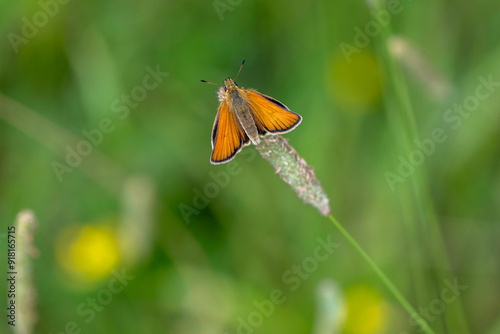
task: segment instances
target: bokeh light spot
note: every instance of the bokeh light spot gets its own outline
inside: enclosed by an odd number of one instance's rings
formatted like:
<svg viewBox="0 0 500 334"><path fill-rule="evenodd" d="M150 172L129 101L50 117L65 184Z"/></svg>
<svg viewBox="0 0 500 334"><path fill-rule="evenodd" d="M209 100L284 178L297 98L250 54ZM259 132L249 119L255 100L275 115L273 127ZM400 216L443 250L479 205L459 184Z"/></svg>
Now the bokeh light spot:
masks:
<svg viewBox="0 0 500 334"><path fill-rule="evenodd" d="M78 227L69 227L61 232L56 243L56 256L62 268L70 275L84 281L95 281L106 277L117 266L120 261L120 255L116 236L110 227L102 226L87 226Z"/></svg>
<svg viewBox="0 0 500 334"><path fill-rule="evenodd" d="M366 51L362 51L358 54L354 54L350 56L350 62L340 53L333 56L327 73L327 79L328 85L332 98L341 106L344 111L357 113L361 113L373 111L380 99L382 91L382 83L380 70L377 61L371 52Z"/></svg>
<svg viewBox="0 0 500 334"><path fill-rule="evenodd" d="M381 333L385 326L388 310L382 298L378 292L369 286L360 285L351 288L346 291L347 311L344 334L372 334Z"/></svg>

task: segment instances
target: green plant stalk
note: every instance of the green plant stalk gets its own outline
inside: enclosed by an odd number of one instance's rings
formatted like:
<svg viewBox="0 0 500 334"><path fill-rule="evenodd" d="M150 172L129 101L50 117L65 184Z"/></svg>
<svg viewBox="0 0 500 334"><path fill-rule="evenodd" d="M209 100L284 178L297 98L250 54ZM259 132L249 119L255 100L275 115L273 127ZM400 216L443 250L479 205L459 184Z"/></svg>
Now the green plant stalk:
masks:
<svg viewBox="0 0 500 334"><path fill-rule="evenodd" d="M327 195L313 171L306 163L288 143L288 141L279 135L263 138L261 142L256 148L263 158L269 162L274 168L276 172L296 193L298 197L302 199L304 203L312 205L318 209L323 215L328 216L333 223L361 255L391 292L399 302L422 329L426 334L436 334L420 316L406 299L382 271L378 266L333 216L329 204L329 200Z"/></svg>
<svg viewBox="0 0 500 334"><path fill-rule="evenodd" d="M328 217L332 222L335 226L348 241L358 252L364 259L368 264L374 271L384 284L394 296L397 300L408 313L416 322L425 333L430 334L435 334L435 332L428 326L426 321L421 317L391 281L365 251L332 215L331 213Z"/></svg>
<svg viewBox="0 0 500 334"><path fill-rule="evenodd" d="M411 211L415 210L418 218L412 220L418 222L418 227L408 221L406 225L414 235L419 237L423 243L423 250L421 257L428 260L435 269L434 276L434 288L438 289L437 284L446 278L451 271L442 236L433 204L430 199L430 192L428 188L425 167L421 165L411 178L407 191L401 196L402 200L408 199L413 205ZM380 49L391 80L395 95L398 101L400 112L394 111L390 116L401 120L402 128L392 127L401 135L398 141L403 145L402 150L406 157L411 151L411 141L419 138L417 123L414 116L406 81L394 58L388 50L389 37L393 34L389 25L382 29L380 39ZM443 314L443 319L447 321L444 326L452 332L468 333L466 322L461 301L457 300L453 305L449 305L453 311ZM385 1L375 1L376 10L385 9ZM425 286L425 282L418 282L417 287ZM411 203L405 202L403 207ZM423 275L416 276L421 279Z"/></svg>
<svg viewBox="0 0 500 334"><path fill-rule="evenodd" d="M407 217L415 223L408 221L406 225L412 235L418 238L418 243L413 240L410 244L418 247L416 251L420 248L419 262L427 261L434 270L433 277L435 294L439 294L438 286L451 272L449 261L444 245L443 239L433 205L430 200L430 192L428 188L425 166L420 166L410 178L409 183L400 193L404 211L415 212L416 217ZM407 86L401 72L388 52L386 52L386 62L396 96L399 102L401 112L398 116L404 126L399 132L399 140L402 145L401 151L404 156L409 156L411 150L411 137L415 140L419 138L408 93ZM445 312L442 316L446 323L445 327L451 328L451 332L458 330L465 334L468 332L460 299L450 306L450 310L454 308L455 312ZM420 287L420 293L416 292L418 296L424 297L426 293L422 293L422 288L428 284L424 282L417 282L417 287ZM418 273L415 277L422 280L422 274ZM394 117L394 113L388 117Z"/></svg>

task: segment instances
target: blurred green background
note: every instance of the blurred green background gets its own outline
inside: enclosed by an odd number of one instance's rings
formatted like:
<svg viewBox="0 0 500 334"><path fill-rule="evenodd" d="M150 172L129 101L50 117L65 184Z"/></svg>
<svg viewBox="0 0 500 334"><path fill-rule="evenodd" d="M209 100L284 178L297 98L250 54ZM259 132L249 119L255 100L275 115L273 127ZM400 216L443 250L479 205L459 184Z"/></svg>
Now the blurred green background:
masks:
<svg viewBox="0 0 500 334"><path fill-rule="evenodd" d="M495 84L485 87L480 78L500 82L500 13L497 1L402 1L390 15L390 27L378 30L388 17L373 7L376 1L159 1L137 2L44 0L0 3L0 241L4 255L7 228L22 209L32 209L39 223L34 243L40 254L32 261L37 317L32 333L154 333L420 333L416 325L349 243L313 207L304 205L251 146L226 165L210 165L210 136L217 108L216 87L198 82L202 79L221 84L226 77L234 77L243 58L247 61L238 79L239 86L254 88L279 100L303 117L302 125L284 137L313 168L330 198L333 214L376 261L436 333L500 333L500 88ZM335 243L335 250L319 262L316 249L327 239ZM2 314L1 333L13 330ZM34 294L23 284L17 291ZM280 303L270 301L281 290ZM2 279L1 300L7 300ZM440 141L430 140L441 129ZM17 321L30 321L18 312ZM449 288L458 281L461 291ZM456 109L464 103L471 111ZM29 274L29 266L18 269Z"/></svg>

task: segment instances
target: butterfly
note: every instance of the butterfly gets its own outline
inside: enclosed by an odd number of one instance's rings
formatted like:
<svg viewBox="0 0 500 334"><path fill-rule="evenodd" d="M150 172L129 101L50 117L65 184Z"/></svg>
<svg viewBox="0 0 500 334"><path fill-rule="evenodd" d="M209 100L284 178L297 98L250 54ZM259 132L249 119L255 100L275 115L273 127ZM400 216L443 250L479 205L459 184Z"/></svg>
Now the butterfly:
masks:
<svg viewBox="0 0 500 334"><path fill-rule="evenodd" d="M296 128L302 122L302 117L292 111L282 103L271 97L250 89L239 88L234 79L228 78L220 88L217 93L220 103L213 127L211 140L212 146L212 152L210 160L211 164L221 164L231 161L240 150L251 143L258 146L261 136L286 133ZM237 78L245 61L244 59L235 79ZM204 80L200 81L213 84Z"/></svg>

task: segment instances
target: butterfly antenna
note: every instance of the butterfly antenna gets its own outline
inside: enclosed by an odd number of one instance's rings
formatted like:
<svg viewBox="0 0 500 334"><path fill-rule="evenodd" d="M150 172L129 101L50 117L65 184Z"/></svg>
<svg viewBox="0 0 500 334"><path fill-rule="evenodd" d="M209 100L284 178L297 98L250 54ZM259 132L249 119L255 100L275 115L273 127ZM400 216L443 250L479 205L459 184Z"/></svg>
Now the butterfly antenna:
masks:
<svg viewBox="0 0 500 334"><path fill-rule="evenodd" d="M243 60L243 61L237 74L237 75L234 80L236 80L240 73L243 66L245 62L245 60Z"/></svg>
<svg viewBox="0 0 500 334"><path fill-rule="evenodd" d="M210 82L209 82L205 80L201 80L201 82L202 82L215 85L219 86L223 86L222 85Z"/></svg>

